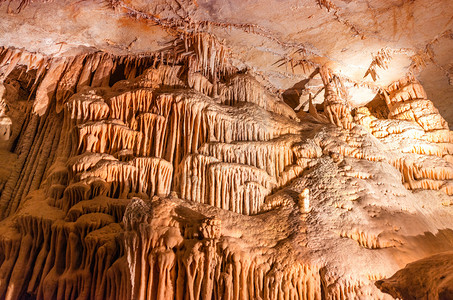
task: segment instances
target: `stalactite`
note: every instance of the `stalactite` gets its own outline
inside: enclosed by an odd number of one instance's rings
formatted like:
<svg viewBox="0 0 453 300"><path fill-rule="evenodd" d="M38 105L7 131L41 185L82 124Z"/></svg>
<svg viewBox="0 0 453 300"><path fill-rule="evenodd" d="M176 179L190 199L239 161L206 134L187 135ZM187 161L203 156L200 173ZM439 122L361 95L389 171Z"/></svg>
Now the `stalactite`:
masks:
<svg viewBox="0 0 453 300"><path fill-rule="evenodd" d="M450 194L450 188L447 188L453 179L453 165L438 157L413 154L411 155L406 155L401 158L397 158L391 162L402 174L404 180L407 184L409 188L414 189L422 188L425 189L432 189L436 190L441 189L441 186L445 186L445 191Z"/></svg>
<svg viewBox="0 0 453 300"><path fill-rule="evenodd" d="M182 178L180 184L181 198L208 204L239 213L248 214L254 214L260 211L265 198L276 184L275 178L266 173L266 171L250 166L234 163L223 163L218 159L214 157L198 154L188 156L183 162L181 173Z"/></svg>
<svg viewBox="0 0 453 300"><path fill-rule="evenodd" d="M442 190L451 196L452 165L448 158L452 149L453 135L448 129L448 125L431 102L427 97L423 87L411 77L394 83L384 93L384 97L389 110L389 119L379 119L373 116L367 108L356 109L355 118L356 122L367 127L373 135L386 145L388 149L399 153L387 160L401 172L406 187L410 189L427 189Z"/></svg>
<svg viewBox="0 0 453 300"><path fill-rule="evenodd" d="M240 173L244 172L248 173L251 167L255 167L272 182L278 186L284 185L301 173L301 169L291 164L295 163L292 146L299 138L294 135L283 136L283 137L265 142L235 142L231 144L214 142L207 143L197 150L199 154L186 156L179 172L181 177L178 183L182 198L203 203L214 205L213 198L226 199L230 196L214 196L215 189L228 191L229 177L220 177L209 184L208 180L209 172L224 174L225 170L214 171L213 167L218 163L223 162L243 167L238 169ZM239 188L231 193L237 195L232 197L242 203L237 207L230 207L219 200L216 206L247 214L254 214L260 211L265 196L270 193L270 186L262 185L262 182L244 182L235 183ZM217 182L224 187L215 188Z"/></svg>
<svg viewBox="0 0 453 300"><path fill-rule="evenodd" d="M150 111L152 106L154 103L152 90L148 89L136 89L138 90L129 91L113 97L109 99L109 105L111 109L110 117L114 119L118 119L131 126L132 118L138 113L142 113Z"/></svg>
<svg viewBox="0 0 453 300"><path fill-rule="evenodd" d="M187 59L189 69L195 72L202 72L203 75L212 77L222 75L227 75L232 73L236 70L229 62L230 50L219 41L218 41L216 37L208 33L202 32L184 34L183 38L176 41L175 46L169 47L168 52L177 58L177 60Z"/></svg>
<svg viewBox="0 0 453 300"><path fill-rule="evenodd" d="M143 141L141 145L139 153L145 156L162 157L164 156L164 147L167 128L167 119L164 117L156 114L150 113L143 113L138 115L136 119L138 130L143 133Z"/></svg>
<svg viewBox="0 0 453 300"><path fill-rule="evenodd" d="M325 246L350 243L359 248L376 249L399 246L397 239L387 239L381 228L362 216L374 215L375 205L364 186L379 186L373 192L393 202L390 189L397 186L398 199L406 199L404 184L410 189L435 189L453 195L453 170L449 158L453 153L451 132L444 126L429 127L432 120L440 120L426 98L420 98L415 86L416 99L389 89L387 99L392 119L380 120L363 108L355 110L355 125L343 91L337 89L334 75L324 74L327 87L325 113L334 126L326 124L324 118L312 110L317 119L308 118L300 122L281 100L248 75L222 76L230 72L224 46L206 34L186 38L187 46L173 58L168 53L143 58L119 57L100 52L46 62L22 51L1 51L0 63L11 68L26 61L29 68L40 68L37 84L39 96L34 107L45 114L32 116L19 147L18 167L4 188L0 202L3 220L0 224L0 298L129 299L306 299L371 297L377 295L371 279L351 278L338 273L328 260L319 265L311 245L308 239L312 229L325 226L332 237ZM339 223L351 216L371 227L338 228L327 218L332 211L342 211L332 217ZM122 69L125 80L108 87ZM407 113L419 110L419 119L408 119ZM317 184L305 185L318 176Z"/></svg>
<svg viewBox="0 0 453 300"><path fill-rule="evenodd" d="M56 110L58 114L64 107L64 105L67 101L76 91L77 83L83 67L83 63L85 59L85 56L81 55L76 57L70 62L68 62L68 66L59 82L56 90Z"/></svg>
<svg viewBox="0 0 453 300"><path fill-rule="evenodd" d="M303 171L309 167L309 165L302 165L298 159L297 164L296 164L288 166L280 175L277 179L277 186L280 187L286 186L290 181L302 175Z"/></svg>
<svg viewBox="0 0 453 300"><path fill-rule="evenodd" d="M18 65L27 65L27 70L37 69L41 69L47 65L49 61L49 58L41 54L37 53L31 53L24 50L11 48L0 47L0 67L8 65L8 67L2 76L6 78L14 68Z"/></svg>
<svg viewBox="0 0 453 300"><path fill-rule="evenodd" d="M226 86L220 88L219 96L222 100L222 103L229 105L234 105L240 102L247 102L254 103L268 111L276 113L292 119L297 119L295 112L284 102L273 95L268 91L255 79L252 76L244 74L245 75L237 75L230 79Z"/></svg>
<svg viewBox="0 0 453 300"><path fill-rule="evenodd" d="M136 158L129 162L122 162L110 160L105 161L101 160L90 170L85 172L80 175L80 180L88 179L91 177L97 177L102 179L109 183L111 187L108 195L112 196L116 195L120 197L125 196L127 197L128 193L144 193L150 195L160 195L164 196L169 194L172 181L173 171L173 165L166 161L158 158Z"/></svg>
<svg viewBox="0 0 453 300"><path fill-rule="evenodd" d="M177 166L186 154L197 152L205 141L221 141L228 142L253 140L257 141L266 140L289 133L296 133L301 129L293 122L272 114L253 116L248 112L254 112L255 105L250 104L241 106L239 110L241 115L237 116L236 109L220 106L205 96L195 93L179 92L158 94L156 97L151 90L141 88L130 92L122 92L108 100L110 109L108 110L102 97L94 92L85 92L79 96L75 96L67 105L67 118L76 120L77 128L74 143L79 145L79 153L86 151L116 155L117 151L132 151L132 154L165 158ZM231 153L229 158L223 157L223 161L244 163L264 169L273 177L279 177L286 167L294 163L291 147L294 137L289 137L264 143L256 142L255 149L262 148L261 152L256 154L249 153L252 149L244 142L226 151L238 153L237 149L244 149L244 154L234 159ZM253 184L245 184L240 193L247 199L253 194L259 195L260 204L269 191ZM83 196L77 196L77 201L69 201L72 205L64 206L65 210L87 197L94 196L89 188ZM283 184L301 172L294 172L294 168L284 174ZM76 169L93 168L93 163L87 161L85 168L77 164ZM201 192L200 188L192 190L185 185L190 193L206 193L205 189ZM144 83L150 75L146 73L137 80ZM247 213L259 211L256 204L253 209L247 208ZM94 115L92 111L98 107L104 108ZM124 191L120 189L117 193L124 195ZM231 148L225 142L223 148ZM138 194L143 190L133 190ZM115 183L111 188L116 191ZM113 118L112 122L104 118ZM283 120L283 126L278 126ZM109 182L104 175L103 179ZM95 163L100 158L95 158ZM71 125L75 121L69 121Z"/></svg>
<svg viewBox="0 0 453 300"><path fill-rule="evenodd" d="M12 120L4 112L6 108L6 104L2 100L0 94L0 141L7 141L11 138L12 132Z"/></svg>
<svg viewBox="0 0 453 300"><path fill-rule="evenodd" d="M56 149L46 145L54 145L55 140L59 138L61 129L62 118L53 116L45 118L42 122L38 121L37 115L35 120L29 124L26 134L31 134L24 142L23 146L24 156L19 157L19 165L15 166L14 175L9 178L2 196L2 206L3 218L15 212L18 207L24 201L26 194L39 188L43 179L49 163L53 161Z"/></svg>
<svg viewBox="0 0 453 300"><path fill-rule="evenodd" d="M384 93L388 107L390 111L389 118L414 121L418 123L426 131L448 129L448 124L440 115L438 111L434 106L431 101L427 99L427 96L423 88L419 83L412 79L407 79L396 82L387 88L388 94Z"/></svg>
<svg viewBox="0 0 453 300"><path fill-rule="evenodd" d="M389 48L384 48L379 50L375 56L374 56L372 61L364 76L364 78L368 76L369 74L372 78L375 82L379 77L377 73L377 68L387 69L389 63L392 58L392 53Z"/></svg>
<svg viewBox="0 0 453 300"><path fill-rule="evenodd" d="M13 172L9 178L2 193L0 200L1 215L2 219L9 215L9 209L10 203L14 198L15 191L23 169L25 166L31 150L32 144L33 146L34 135L38 127L39 121L37 116L33 116L31 120L24 133L26 137L23 141L22 148L22 152L19 157Z"/></svg>
<svg viewBox="0 0 453 300"><path fill-rule="evenodd" d="M263 110L251 108L255 107L249 104L245 104L236 108L228 108L220 110L213 106L210 106L205 109L207 123L209 131L209 141L216 141L230 143L234 141L265 141L286 134L296 134L302 128L288 120L276 115L271 114Z"/></svg>
<svg viewBox="0 0 453 300"><path fill-rule="evenodd" d="M49 69L46 73L36 92L36 99L34 103L33 111L41 116L46 112L50 103L55 95L55 92L58 86L58 82L59 82L66 67L67 63L65 59L58 59L51 62Z"/></svg>
<svg viewBox="0 0 453 300"><path fill-rule="evenodd" d="M194 89L197 91L209 96L211 96L213 92L214 86L208 79L201 74L202 73L189 72L188 75L188 85L189 87Z"/></svg>
<svg viewBox="0 0 453 300"><path fill-rule="evenodd" d="M275 179L269 176L266 172L256 168L238 164L228 164L218 162L210 165L207 172L209 192L209 204L225 209L240 213L248 214L257 212L264 201L264 197L270 194L271 190L276 184Z"/></svg>
<svg viewBox="0 0 453 300"><path fill-rule="evenodd" d="M71 125L77 125L85 123L89 121L96 121L105 119L109 116L110 110L109 106L107 105L102 97L93 93L88 93L84 94L80 94L75 97L72 97L66 104L67 109L65 111L65 120Z"/></svg>
<svg viewBox="0 0 453 300"><path fill-rule="evenodd" d="M202 203L208 203L208 178L207 174L208 168L211 163L221 161L214 157L198 154L193 154L187 156L181 164L182 165L179 176L178 175L179 180L180 198L194 201L198 201Z"/></svg>
<svg viewBox="0 0 453 300"><path fill-rule="evenodd" d="M128 206L124 219L126 234L125 245L130 272L134 283L141 283L132 286L134 299L160 298L193 299L242 299L251 298L272 299L284 294L294 299L314 299L321 296L319 272L298 261L289 266L287 261L279 261L262 252L252 249L248 252L235 247L236 240L226 235L223 219L204 217L190 221L183 221L179 226L171 225L161 226L157 233L150 230L153 223L166 219L169 212L161 210L168 207L163 203L151 208L143 200L135 199ZM174 211L185 211L176 207ZM181 216L177 220L186 220ZM220 247L223 243L227 248Z"/></svg>
<svg viewBox="0 0 453 300"><path fill-rule="evenodd" d="M113 154L118 151L124 149L130 149L137 152L140 147L140 142L142 141L143 137L141 132L135 131L126 126L121 121L112 121L99 121L94 123L90 122L78 126L77 138L78 142L78 154L86 151Z"/></svg>
<svg viewBox="0 0 453 300"><path fill-rule="evenodd" d="M253 166L265 170L270 176L277 177L284 171L287 166L294 163L293 156L293 152L291 149L292 144L298 139L297 136L283 136L282 138L272 140L265 142L237 142L229 144L227 143L219 143L213 142L204 144L202 147L198 149L198 153L210 156L213 156L224 162L244 164Z"/></svg>
<svg viewBox="0 0 453 300"><path fill-rule="evenodd" d="M350 129L352 126L352 118L350 110L349 105L345 99L342 99L333 83L328 83L326 86L324 105L324 111L331 123L343 128Z"/></svg>
<svg viewBox="0 0 453 300"><path fill-rule="evenodd" d="M91 84L92 88L93 87L109 86L110 77L114 67L114 63L113 60L114 58L107 54L103 54L99 59L99 61L97 65L93 66L92 70L93 72L93 76Z"/></svg>
<svg viewBox="0 0 453 300"><path fill-rule="evenodd" d="M208 139L206 126L206 122L203 122L204 116L204 110L209 104L214 104L212 100L202 94L194 93L182 93L180 92L172 95L165 94L160 95L156 100L156 105L153 111L159 115L164 116L167 120L167 129L165 130L166 136L165 150L161 150L165 154L164 158L177 166L185 155L189 153L194 153L202 143Z"/></svg>
<svg viewBox="0 0 453 300"><path fill-rule="evenodd" d="M137 85L142 87L151 88L157 88L161 86L165 87L169 87L178 88L185 87L184 83L180 77L182 72L182 67L177 65L175 66L161 64L155 68L150 68L143 72L143 74L138 81Z"/></svg>
<svg viewBox="0 0 453 300"><path fill-rule="evenodd" d="M27 67L26 72L37 69L34 83L37 87L37 100L34 104L34 111L41 115L45 112L50 102L56 97L56 103L55 107L58 114L62 110L67 100L76 92L80 92L85 86L98 87L105 87L110 85L111 76L119 64L126 65L124 72L125 77L132 80L143 72L146 68L151 66L159 54L150 53L142 57L116 56L103 52L97 52L62 58L50 58L38 53L33 53L20 49L0 47L0 67L7 67L1 76L6 78L16 66L23 65ZM174 66L164 65L161 61L158 67L148 69L142 80L136 83L137 87L151 87L162 86L182 87L186 85L178 78L182 66ZM137 69L140 61L141 67Z"/></svg>
<svg viewBox="0 0 453 300"><path fill-rule="evenodd" d="M70 174L70 178L73 178L76 174L85 172L95 166L99 161L103 160L105 161L110 160L114 161L115 159L113 156L105 153L98 153L84 152L83 154L76 156L70 158L67 163Z"/></svg>
<svg viewBox="0 0 453 300"><path fill-rule="evenodd" d="M369 232L360 231L356 229L357 230L345 231L340 233L340 237L349 238L355 240L361 246L368 249L379 249L398 246L400 244L396 241L388 241L381 239L377 236Z"/></svg>
<svg viewBox="0 0 453 300"><path fill-rule="evenodd" d="M427 138L423 128L414 122L389 119L378 119L370 115L370 112L365 108L361 108L360 111L356 111L355 121L359 124L366 126L372 134L391 149L405 153L414 153L426 155L434 155L442 157L449 151L449 144L434 143L429 141Z"/></svg>

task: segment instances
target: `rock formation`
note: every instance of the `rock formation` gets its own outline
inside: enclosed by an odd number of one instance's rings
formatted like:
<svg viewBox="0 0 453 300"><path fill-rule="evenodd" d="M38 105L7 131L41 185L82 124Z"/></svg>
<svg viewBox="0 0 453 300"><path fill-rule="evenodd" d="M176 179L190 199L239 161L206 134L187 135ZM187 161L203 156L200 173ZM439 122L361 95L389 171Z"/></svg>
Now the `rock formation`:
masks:
<svg viewBox="0 0 453 300"><path fill-rule="evenodd" d="M451 252L445 252L409 264L390 278L385 280L381 280L376 283L379 288L395 297L405 299L417 299L421 298L438 299L450 299L453 295L453 284L451 276L452 272L452 261Z"/></svg>
<svg viewBox="0 0 453 300"><path fill-rule="evenodd" d="M5 46L0 51L0 299L361 299L420 298L447 299L452 297L451 275L453 236L453 133L414 73L379 83L379 75L400 52L383 47L365 70L373 82L360 81L339 71L337 65L307 50L297 50L281 61L309 73L304 86L283 92L270 87L269 76L238 63L237 53L208 26L229 27L219 21L193 22L189 17L183 18L187 11L198 12L205 4L189 1L153 7L137 2L110 1L106 4L147 25L153 24L176 38L158 51L138 54L86 49L58 54ZM365 39L364 33L342 15L335 1L315 1L321 8L336 15L335 21ZM37 3L13 1L8 13L19 15ZM270 38L262 27L243 27L238 23L232 27ZM373 101L356 102L360 88L373 93ZM428 50L412 59L411 70L425 61ZM297 92L300 110L294 111L289 97ZM130 52L136 40L125 46Z"/></svg>

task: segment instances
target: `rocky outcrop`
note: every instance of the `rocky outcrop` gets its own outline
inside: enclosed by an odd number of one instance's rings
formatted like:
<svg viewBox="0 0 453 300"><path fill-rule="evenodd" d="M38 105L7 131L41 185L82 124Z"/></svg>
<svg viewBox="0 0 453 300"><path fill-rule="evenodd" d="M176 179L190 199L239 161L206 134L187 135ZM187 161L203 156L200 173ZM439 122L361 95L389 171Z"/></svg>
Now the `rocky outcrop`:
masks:
<svg viewBox="0 0 453 300"><path fill-rule="evenodd" d="M370 129L372 134L391 148L400 152L392 158L392 163L402 174L406 186L411 189L429 189L442 190L449 195L453 194L452 185L453 173L451 156L452 152L451 146L452 134L448 129L448 125L433 105L431 101L427 99L423 87L412 79L398 82L389 87L389 93L384 93L385 100L389 110L388 120L374 117L367 108L358 108L356 115L356 120Z"/></svg>
<svg viewBox="0 0 453 300"><path fill-rule="evenodd" d="M451 227L451 134L429 100L417 94L417 104L398 114L397 109L414 102L403 95L401 85L390 91L385 105L391 118L375 117L373 109L363 107L351 112L343 92L326 80L325 117L315 111L296 115L282 100L247 74L236 74L230 77L222 55L213 57L217 45L213 40L194 40L185 47L194 61L175 60L173 66L160 55L154 66L143 67L152 60L124 59L122 77L114 70L123 63L116 57L99 53L68 59L47 61L36 80L36 96L13 151L18 155L14 169L1 190L0 255L0 298L75 299L273 299L280 298L303 299L386 298L373 283L390 275L407 263L452 246L449 232L442 236L436 230ZM3 53L6 67L33 57L9 49ZM432 232L440 236L426 237L424 232ZM422 88L412 83L411 92ZM441 123L424 122L424 117Z"/></svg>
<svg viewBox="0 0 453 300"><path fill-rule="evenodd" d="M377 281L376 284L380 289L396 298L407 299L418 299L422 298L437 299L449 299L453 296L452 265L453 258L451 252L446 252L419 260L409 264L403 269L399 271L391 277L387 279Z"/></svg>

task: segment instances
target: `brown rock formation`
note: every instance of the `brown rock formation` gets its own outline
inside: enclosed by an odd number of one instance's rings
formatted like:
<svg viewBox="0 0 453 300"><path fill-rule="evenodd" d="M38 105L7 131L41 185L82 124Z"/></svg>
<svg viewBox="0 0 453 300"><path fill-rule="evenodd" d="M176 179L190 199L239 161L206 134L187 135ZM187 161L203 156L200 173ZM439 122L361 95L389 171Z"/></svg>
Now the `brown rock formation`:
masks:
<svg viewBox="0 0 453 300"><path fill-rule="evenodd" d="M417 121L430 114L433 120L441 120L434 110L424 113L413 107L415 119L376 119L366 107L355 111L355 120L366 126L377 139L350 119L344 129L319 123L303 113L300 121L280 100L248 76L236 77L217 89L221 97L213 98L190 89L191 81L175 67L162 65L145 71L137 78L118 82L111 87L88 87L70 97L57 98L56 93L42 105L42 117L34 108L23 130L18 163L2 191L1 288L2 297L12 299L30 296L41 299L64 298L166 299L171 298L252 298L273 299L279 295L307 299L326 297L383 297L372 282L396 270L399 265L389 263L402 251L408 251L411 237L435 226L424 213L411 208L413 202L422 203L421 197L406 190L421 188L439 190L451 195L452 167L448 161L450 139L444 124L424 129ZM340 258L348 251L353 251L360 261L368 261L374 269L369 271ZM41 80L38 90L51 83L57 91L70 76L63 71L58 82ZM399 219L390 218L391 211L399 206L404 209ZM317 240L323 240L326 248L337 253L326 257ZM383 253L376 256L369 254L367 249L379 249ZM342 120L341 114L331 109L332 115ZM388 101L391 118L395 105ZM421 257L423 253L415 252L409 257ZM417 218L416 226L407 226ZM387 199L376 202L384 194Z"/></svg>
<svg viewBox="0 0 453 300"><path fill-rule="evenodd" d="M33 24L38 38L45 25L38 25L33 18L46 14L43 7L54 8L45 23L67 16L77 21L62 25L59 35L49 31L49 46L44 48L39 40L33 45L22 35L5 42L11 33L0 35L0 91L0 299L386 299L391 297L444 299L451 297L451 248L453 244L453 136L445 117L437 110L421 83L433 83L415 71L430 64L448 75L444 53L451 36L451 20L446 20L439 7L448 12L452 4L439 0L431 2L437 33L396 39L401 30L397 20L400 10L394 10L395 27L393 37L387 31L389 0L379 5L367 2L376 30L361 25L368 13L353 15L351 7L365 5L360 1L314 1L302 10L299 2L279 4L284 14L255 6L264 16L259 18L246 2L198 1L107 1L100 6L89 0L71 4L24 1L0 2L0 24L9 30ZM423 9L423 0L400 4L413 17ZM308 27L295 31L303 15ZM102 35L90 25L103 23ZM310 46L298 42L307 37L314 41ZM270 30L265 18L278 27ZM91 20L95 10L100 20ZM334 43L326 37L336 34Z"/></svg>
<svg viewBox="0 0 453 300"><path fill-rule="evenodd" d="M423 298L434 299L449 299L453 297L452 266L453 258L451 252L445 252L409 264L403 269L394 274L391 278L377 281L376 285L382 290L396 298L407 299L419 299Z"/></svg>

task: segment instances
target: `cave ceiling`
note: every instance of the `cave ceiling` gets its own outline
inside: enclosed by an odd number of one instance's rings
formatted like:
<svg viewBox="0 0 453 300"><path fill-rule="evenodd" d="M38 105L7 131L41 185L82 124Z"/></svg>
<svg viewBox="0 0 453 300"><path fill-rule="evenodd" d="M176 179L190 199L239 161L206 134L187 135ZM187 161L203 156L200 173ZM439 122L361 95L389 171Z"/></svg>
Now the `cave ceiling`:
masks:
<svg viewBox="0 0 453 300"><path fill-rule="evenodd" d="M232 0L228 1L166 0L162 1L52 1L48 2L32 1L4 1L0 7L0 45L19 48L52 56L65 56L92 51L103 51L114 54L129 55L142 55L161 51L183 36L196 32L205 32L213 35L231 50L230 59L239 70L248 70L253 73L270 88L288 97L290 102L295 102L305 88L306 81L317 67L326 66L350 81L350 101L355 107L373 100L377 89L408 75L414 75L421 81L430 98L449 123L453 123L453 113L450 109L453 93L452 65L451 52L453 48L453 2L446 0L424 1L389 0L383 1L277 0L255 1Z"/></svg>

